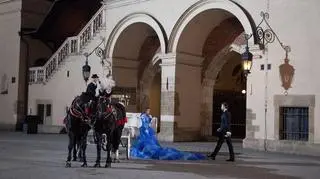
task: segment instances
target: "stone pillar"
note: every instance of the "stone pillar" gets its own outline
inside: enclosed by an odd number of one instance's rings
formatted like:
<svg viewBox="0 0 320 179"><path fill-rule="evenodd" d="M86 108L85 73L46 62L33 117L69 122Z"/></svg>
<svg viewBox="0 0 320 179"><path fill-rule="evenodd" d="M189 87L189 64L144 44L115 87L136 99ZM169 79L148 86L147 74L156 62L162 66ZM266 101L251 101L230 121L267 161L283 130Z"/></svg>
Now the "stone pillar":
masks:
<svg viewBox="0 0 320 179"><path fill-rule="evenodd" d="M213 101L213 89L215 81L215 80L209 78L205 78L202 83L202 93L201 112L201 136L204 137L211 136L212 134L212 125Z"/></svg>
<svg viewBox="0 0 320 179"><path fill-rule="evenodd" d="M170 142L174 141L175 115L175 98L176 66L176 58L175 54L167 54L162 56L161 71L161 115L160 128L160 132L158 135L158 139L162 141L170 141Z"/></svg>

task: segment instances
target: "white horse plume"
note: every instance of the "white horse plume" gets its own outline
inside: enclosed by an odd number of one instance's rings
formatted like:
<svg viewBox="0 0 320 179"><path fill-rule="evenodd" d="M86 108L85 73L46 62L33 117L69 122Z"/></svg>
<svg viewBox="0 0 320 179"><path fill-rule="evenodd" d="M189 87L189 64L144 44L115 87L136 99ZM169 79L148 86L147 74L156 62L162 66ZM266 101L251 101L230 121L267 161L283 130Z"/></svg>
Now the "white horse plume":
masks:
<svg viewBox="0 0 320 179"><path fill-rule="evenodd" d="M106 92L110 93L113 87L115 87L115 81L113 80L111 74L109 77L105 76L102 76L100 79L100 89L101 91L106 90Z"/></svg>

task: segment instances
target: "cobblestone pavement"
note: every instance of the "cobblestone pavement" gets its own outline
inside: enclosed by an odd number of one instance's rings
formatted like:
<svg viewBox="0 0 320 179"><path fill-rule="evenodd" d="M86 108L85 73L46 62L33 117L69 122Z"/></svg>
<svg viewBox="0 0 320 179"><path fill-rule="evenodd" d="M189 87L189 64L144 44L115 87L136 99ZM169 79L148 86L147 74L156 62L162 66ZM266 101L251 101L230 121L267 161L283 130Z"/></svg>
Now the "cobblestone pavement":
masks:
<svg viewBox="0 0 320 179"><path fill-rule="evenodd" d="M233 179L237 178L250 179L294 179L298 178L313 179L318 179L320 174L320 158L269 153L247 151L242 149L240 144L235 144L235 150L237 154L236 162L232 163L224 162L228 158L225 146L216 161L162 161L140 160L126 160L121 154L121 163L114 163L111 168L80 168L81 163L77 162L72 163L72 168L65 168L65 164L67 144L67 135L30 135L19 133L6 133L0 132L0 179L16 179L20 178L27 179L83 179L88 178L99 179L103 178L118 179L156 179L160 178L185 179L205 179L209 178L224 179ZM190 151L206 152L211 150L213 143L163 143L162 145ZM88 145L88 156L89 166L93 166L95 159L95 145Z"/></svg>

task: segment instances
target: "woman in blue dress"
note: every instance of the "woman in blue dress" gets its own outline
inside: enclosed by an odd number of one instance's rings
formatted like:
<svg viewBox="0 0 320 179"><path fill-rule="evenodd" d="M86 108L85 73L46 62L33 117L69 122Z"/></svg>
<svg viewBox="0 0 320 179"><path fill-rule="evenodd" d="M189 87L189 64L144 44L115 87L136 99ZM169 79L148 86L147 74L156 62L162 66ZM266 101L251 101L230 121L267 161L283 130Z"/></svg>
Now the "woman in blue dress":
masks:
<svg viewBox="0 0 320 179"><path fill-rule="evenodd" d="M134 142L130 150L131 157L134 158L148 159L165 160L201 160L207 158L203 155L195 153L185 152L179 151L173 148L165 148L160 145L156 137L155 131L150 126L152 119L150 115L150 108L147 108L146 112L142 113L140 117L141 118L141 122L142 124L139 130L140 130L140 134Z"/></svg>

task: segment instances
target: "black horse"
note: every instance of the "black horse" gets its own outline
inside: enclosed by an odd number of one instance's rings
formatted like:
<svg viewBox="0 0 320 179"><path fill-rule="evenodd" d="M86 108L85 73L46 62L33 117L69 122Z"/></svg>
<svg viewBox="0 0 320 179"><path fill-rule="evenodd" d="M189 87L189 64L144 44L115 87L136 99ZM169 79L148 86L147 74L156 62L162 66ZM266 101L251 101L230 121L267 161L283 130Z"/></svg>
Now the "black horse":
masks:
<svg viewBox="0 0 320 179"><path fill-rule="evenodd" d="M119 103L111 103L106 96L100 96L97 106L97 119L94 124L95 136L97 143L96 148L97 146L97 154L96 163L93 167L100 167L101 153L101 149L103 144L102 140L106 138L106 145L107 157L105 167L107 168L111 167L112 160L111 157L111 150L115 151L119 149L118 148L120 143L122 130L126 119L125 116L125 111L124 107Z"/></svg>
<svg viewBox="0 0 320 179"><path fill-rule="evenodd" d="M70 116L69 118L70 112L68 108L67 114L64 119L64 122L65 128L69 138L69 144L67 145L72 145L73 157L72 161L77 161L77 158L79 158L81 162L82 160L82 156L81 152L79 152L81 148L80 145L80 140L78 137L77 139L75 135L73 135L73 139L75 141L71 143L70 137L72 137L69 135L72 135L69 131L71 128L71 123Z"/></svg>
<svg viewBox="0 0 320 179"><path fill-rule="evenodd" d="M88 116L90 108L92 111L92 106L90 102L90 97L85 93L83 93L79 96L78 96L73 100L66 117L66 127L69 139L68 150L68 155L66 163L66 167L71 167L71 153L73 149L73 158L74 162L76 160L77 148L77 144L79 145L78 149L80 152L81 157L83 162L82 167L87 167L86 154L87 141L87 137L88 133L91 128L90 123L91 125L91 121L89 116Z"/></svg>
<svg viewBox="0 0 320 179"><path fill-rule="evenodd" d="M114 162L120 162L118 156L119 151L118 153L119 146L121 142L121 138L123 129L126 122L127 122L126 111L124 104L124 102L121 103L117 102L116 103L112 103L116 112L115 111L116 119L116 127L113 133L112 138L113 136L112 143L112 151L115 155Z"/></svg>

